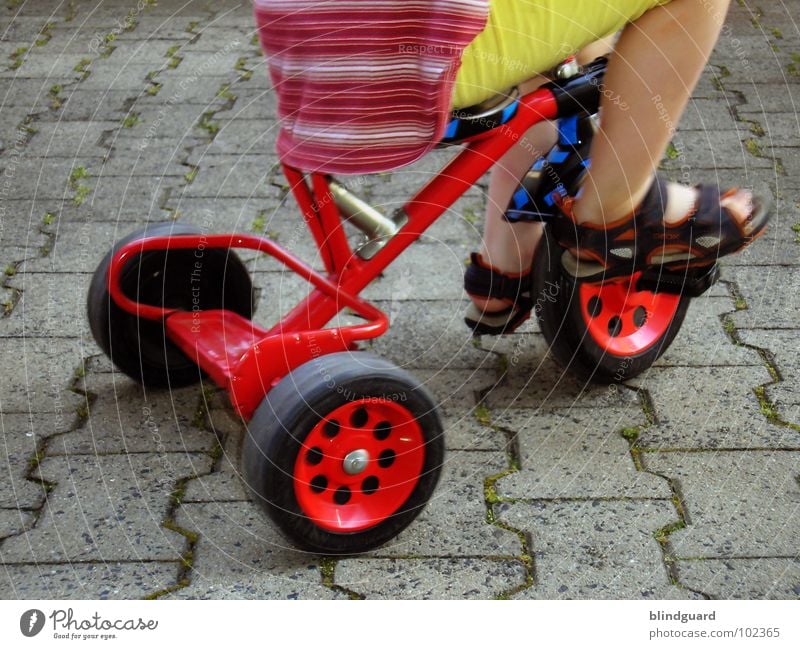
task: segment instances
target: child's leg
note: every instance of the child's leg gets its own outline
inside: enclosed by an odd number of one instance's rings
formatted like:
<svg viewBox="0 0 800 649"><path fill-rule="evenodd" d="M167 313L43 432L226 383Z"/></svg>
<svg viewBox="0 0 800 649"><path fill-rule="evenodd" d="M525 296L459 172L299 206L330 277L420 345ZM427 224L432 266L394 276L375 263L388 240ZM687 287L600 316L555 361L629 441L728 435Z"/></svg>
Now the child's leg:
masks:
<svg viewBox="0 0 800 649"><path fill-rule="evenodd" d="M705 0L703 8L694 0L673 0L669 4L654 8L626 27L618 42L604 81L608 96L620 96L625 102L603 101L601 127L593 140L591 151L592 166L573 210L577 221L601 224L623 217L639 205L650 186L654 173L719 35L730 0ZM674 221L684 216L693 206L696 190L672 183L669 187L665 221ZM749 210L751 195L745 191L739 193L721 202L743 217Z"/></svg>
<svg viewBox="0 0 800 649"><path fill-rule="evenodd" d="M490 175L485 217L483 242L479 252L485 262L503 273L516 274L525 272L531 268L533 254L542 232L541 223L510 223L502 218L512 196L522 178L536 159L544 154L555 144L557 136L555 123L543 122L531 128L498 162L491 170ZM608 37L586 47L576 56L579 63L586 63L606 54L611 50L614 37ZM472 297L473 301L479 310L489 312L503 309L508 305L501 300ZM548 80L540 76L520 85L520 93L525 94L531 92Z"/></svg>

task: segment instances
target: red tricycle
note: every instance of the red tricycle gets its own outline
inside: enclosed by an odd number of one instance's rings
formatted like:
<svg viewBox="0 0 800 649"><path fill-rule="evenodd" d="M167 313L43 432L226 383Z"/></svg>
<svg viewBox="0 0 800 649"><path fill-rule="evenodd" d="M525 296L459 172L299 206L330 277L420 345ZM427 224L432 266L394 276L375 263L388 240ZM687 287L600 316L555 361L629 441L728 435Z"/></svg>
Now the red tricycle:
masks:
<svg viewBox="0 0 800 649"><path fill-rule="evenodd" d="M565 252L554 240L548 222L560 217L553 205L553 192L574 193L586 168L589 143L594 132L605 62L602 58L522 97L513 91L493 103L457 113L449 124L444 143L464 146L443 170L392 215L384 215L328 175L282 168L316 244L325 270L320 273L268 238L243 234L211 234L177 223L155 224L118 242L95 271L88 298L88 315L95 340L121 371L147 386L178 387L206 377L226 389L234 409L248 425L243 450L243 476L252 497L297 545L328 555L366 551L393 538L419 514L433 493L444 458L443 432L434 400L421 383L391 363L358 349L358 343L382 335L389 327L388 317L358 294L462 195L537 121L558 120L560 142L523 178L506 214L508 219L545 221L544 235L535 256L530 293L541 329L557 360L584 378L604 382L627 380L648 368L665 350L681 326L689 300L705 291L717 278L717 266L683 273L641 272L604 281L584 282L565 272L561 260ZM311 284L309 295L268 331L253 323L253 288L245 265L232 251L238 247L270 255ZM345 221L364 232L365 242L353 250L344 231ZM345 308L364 322L325 328Z"/></svg>

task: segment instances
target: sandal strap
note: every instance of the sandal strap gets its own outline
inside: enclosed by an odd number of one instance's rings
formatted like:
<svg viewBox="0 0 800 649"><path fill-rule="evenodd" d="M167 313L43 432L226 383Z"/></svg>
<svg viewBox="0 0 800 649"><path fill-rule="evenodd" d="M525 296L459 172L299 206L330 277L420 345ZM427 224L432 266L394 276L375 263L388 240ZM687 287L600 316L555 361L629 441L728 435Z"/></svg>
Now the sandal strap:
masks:
<svg viewBox="0 0 800 649"><path fill-rule="evenodd" d="M673 223L661 225L652 222L652 216L639 227L648 235L643 247L651 249L660 245L666 245L683 249L694 258L707 257L715 253L724 255L731 245L738 246L745 235L734 214L729 210L721 205L722 195L717 185L695 185L698 195L693 208L681 219ZM738 190L732 189L724 195L728 195Z"/></svg>
<svg viewBox="0 0 800 649"><path fill-rule="evenodd" d="M745 235L738 223L738 220L732 212L721 205L722 196L718 187L714 185L696 185L699 194L695 209L687 215L686 221L690 228L684 228L682 242L691 247L700 246L703 251L716 246L723 242L740 239ZM725 194L728 195L737 190L730 190ZM748 219L752 217L752 212Z"/></svg>
<svg viewBox="0 0 800 649"><path fill-rule="evenodd" d="M502 273L484 262L480 254L473 252L470 257L471 262L465 273L464 280L464 288L469 295L478 297L502 299L521 306L525 300L530 300L530 272L518 275L511 275Z"/></svg>
<svg viewBox="0 0 800 649"><path fill-rule="evenodd" d="M667 185L665 180L659 176L655 176L651 185L638 207L626 215L606 225L578 224L572 209L575 199L570 197L564 198L554 194L555 202L565 217L553 220L553 231L559 245L565 248L576 248L586 252L593 253L600 258L610 255L612 259L629 260L635 256L635 247L640 234L639 229L642 221L651 221L654 214L660 215L659 219L663 220L667 199Z"/></svg>

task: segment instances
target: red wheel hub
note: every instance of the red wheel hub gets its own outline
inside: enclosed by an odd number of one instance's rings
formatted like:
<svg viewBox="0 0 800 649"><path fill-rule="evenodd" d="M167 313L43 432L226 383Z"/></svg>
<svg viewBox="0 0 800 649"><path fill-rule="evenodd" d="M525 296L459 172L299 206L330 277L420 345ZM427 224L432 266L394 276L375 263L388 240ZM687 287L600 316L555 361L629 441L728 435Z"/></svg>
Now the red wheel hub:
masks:
<svg viewBox="0 0 800 649"><path fill-rule="evenodd" d="M367 398L345 404L334 410L315 426L304 441L295 463L294 483L295 495L303 512L319 527L332 532L355 532L377 525L399 510L414 490L424 465L425 453L423 432L412 413L402 405L392 400Z"/></svg>
<svg viewBox="0 0 800 649"><path fill-rule="evenodd" d="M628 277L617 279L600 284L581 284L579 291L581 311L589 333L595 342L606 352L623 357L637 355L647 350L662 339L678 308L681 297L677 295L636 290L636 284L641 272Z"/></svg>

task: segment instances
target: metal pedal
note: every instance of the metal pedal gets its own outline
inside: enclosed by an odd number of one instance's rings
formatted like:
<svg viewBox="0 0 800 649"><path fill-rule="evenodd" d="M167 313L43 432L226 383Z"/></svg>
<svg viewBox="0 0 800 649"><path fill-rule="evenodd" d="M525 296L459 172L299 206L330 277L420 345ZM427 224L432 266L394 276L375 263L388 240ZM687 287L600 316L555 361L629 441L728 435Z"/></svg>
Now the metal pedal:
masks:
<svg viewBox="0 0 800 649"><path fill-rule="evenodd" d="M667 271L657 268L643 271L636 285L636 290L667 293L689 297L699 297L704 293L719 279L720 273L719 267L716 263L709 267L692 268L684 272Z"/></svg>

